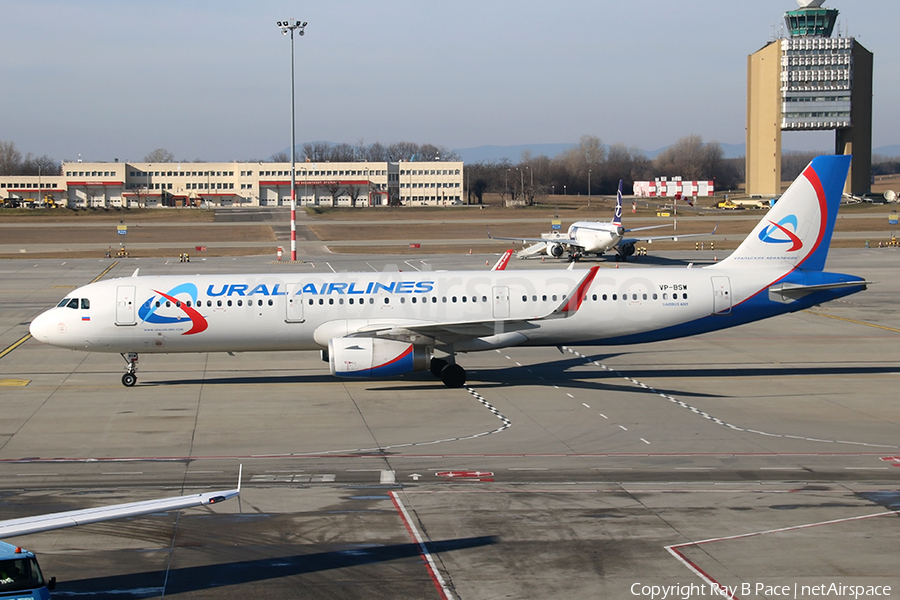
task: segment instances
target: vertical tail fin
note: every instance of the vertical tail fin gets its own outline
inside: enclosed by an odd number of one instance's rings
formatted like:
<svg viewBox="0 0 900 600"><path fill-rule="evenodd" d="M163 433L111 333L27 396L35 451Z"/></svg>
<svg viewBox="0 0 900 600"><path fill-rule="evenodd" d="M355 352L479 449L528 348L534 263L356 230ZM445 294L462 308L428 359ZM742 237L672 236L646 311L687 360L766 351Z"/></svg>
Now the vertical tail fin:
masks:
<svg viewBox="0 0 900 600"><path fill-rule="evenodd" d="M824 267L851 158L850 156L819 156L812 161L748 236L728 258L717 265L724 265L737 262L744 266L775 267L789 269L798 268L821 271Z"/></svg>
<svg viewBox="0 0 900 600"><path fill-rule="evenodd" d="M620 228L622 224L622 180L620 179L618 186L616 205L614 216L612 224Z"/></svg>
<svg viewBox="0 0 900 600"><path fill-rule="evenodd" d="M504 253L491 269L493 271L505 270L508 264L513 251L514 250L510 249L504 252Z"/></svg>

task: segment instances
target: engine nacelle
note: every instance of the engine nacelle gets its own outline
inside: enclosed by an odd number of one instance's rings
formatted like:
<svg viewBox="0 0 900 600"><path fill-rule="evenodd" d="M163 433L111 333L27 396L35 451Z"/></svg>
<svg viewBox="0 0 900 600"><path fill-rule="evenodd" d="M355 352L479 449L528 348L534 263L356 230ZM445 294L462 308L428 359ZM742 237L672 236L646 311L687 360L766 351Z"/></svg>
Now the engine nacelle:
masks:
<svg viewBox="0 0 900 600"><path fill-rule="evenodd" d="M564 247L560 244L551 244L547 246L547 250L548 254L556 258L558 258L562 256L564 252Z"/></svg>
<svg viewBox="0 0 900 600"><path fill-rule="evenodd" d="M428 369L428 353L425 347L402 341L363 337L346 337L329 339L328 353L331 374L338 377L353 378L388 377Z"/></svg>

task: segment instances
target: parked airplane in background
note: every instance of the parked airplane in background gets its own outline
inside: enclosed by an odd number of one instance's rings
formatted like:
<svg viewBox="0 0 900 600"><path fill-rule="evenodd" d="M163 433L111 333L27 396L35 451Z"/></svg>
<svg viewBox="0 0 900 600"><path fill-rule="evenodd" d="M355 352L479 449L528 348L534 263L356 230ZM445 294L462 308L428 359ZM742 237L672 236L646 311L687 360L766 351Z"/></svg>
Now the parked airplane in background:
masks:
<svg viewBox="0 0 900 600"><path fill-rule="evenodd" d="M135 385L138 353L217 352L321 350L333 374L340 377L394 376L428 368L450 388L464 385L467 373L456 362L456 354L516 346L597 345L633 344L681 337L730 327L799 310L864 290L868 282L858 277L823 271L850 159L849 155L817 157L728 259L702 268L665 268L561 270L430 272L137 276L99 281L74 290L56 306L35 318L29 329L36 340L55 346L92 352L121 353L127 364L122 384Z"/></svg>
<svg viewBox="0 0 900 600"><path fill-rule="evenodd" d="M608 250L615 249L617 261L624 260L635 253L635 243L643 241L650 242L713 235L717 228L707 234L694 234L654 236L637 236L625 237L626 233L656 229L670 226L666 224L630 229L625 229L622 224L622 182L620 179L618 189L614 218L609 222L587 221L575 222L569 227L565 236L542 238L527 238L495 237L488 232L489 239L518 241L535 244L531 248L523 250L520 256L544 253L559 259L568 253L569 260L577 260L592 253L600 257ZM533 254L528 252L534 248Z"/></svg>
<svg viewBox="0 0 900 600"><path fill-rule="evenodd" d="M111 520L219 503L240 494L240 474L237 489L218 491L85 509L0 521L0 536L10 537ZM56 583L55 578L45 579L38 564L36 556L31 551L0 541L0 597L24 600L47 600Z"/></svg>
<svg viewBox="0 0 900 600"><path fill-rule="evenodd" d="M513 253L512 249L505 251L492 268L491 271L500 271L505 270Z"/></svg>

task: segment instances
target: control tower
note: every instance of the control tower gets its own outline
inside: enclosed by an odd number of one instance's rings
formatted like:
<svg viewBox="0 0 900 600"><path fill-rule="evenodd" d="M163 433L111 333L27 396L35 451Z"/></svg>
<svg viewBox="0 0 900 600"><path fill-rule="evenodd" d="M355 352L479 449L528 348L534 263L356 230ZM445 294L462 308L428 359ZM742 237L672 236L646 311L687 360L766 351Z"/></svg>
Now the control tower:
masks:
<svg viewBox="0 0 900 600"><path fill-rule="evenodd" d="M746 176L747 194L773 196L781 194L781 177L782 131L835 130L835 154L853 154L845 191L856 195L870 192L871 170L873 54L851 37L833 37L838 10L822 7L826 0L797 0L801 8L784 13L784 20L789 37L771 42L748 58L747 134L746 147Z"/></svg>

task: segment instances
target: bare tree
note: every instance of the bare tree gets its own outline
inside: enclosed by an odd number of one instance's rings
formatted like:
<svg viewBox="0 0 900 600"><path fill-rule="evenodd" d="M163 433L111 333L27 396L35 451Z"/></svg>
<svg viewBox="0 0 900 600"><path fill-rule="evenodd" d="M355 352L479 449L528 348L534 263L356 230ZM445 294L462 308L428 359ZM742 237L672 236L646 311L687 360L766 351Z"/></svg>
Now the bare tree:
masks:
<svg viewBox="0 0 900 600"><path fill-rule="evenodd" d="M570 177L574 179L573 189L587 191L587 180L589 172L599 174L606 158L606 149L599 137L584 134L581 138L579 145L571 149L562 155L561 159Z"/></svg>
<svg viewBox="0 0 900 600"><path fill-rule="evenodd" d="M27 153L20 165L18 174L27 175L36 175L40 174L49 175L57 175L61 174L61 164L56 161L47 155L35 157L31 153Z"/></svg>
<svg viewBox="0 0 900 600"><path fill-rule="evenodd" d="M366 149L365 157L368 161L375 162L387 162L389 158L388 148L377 142Z"/></svg>
<svg viewBox="0 0 900 600"><path fill-rule="evenodd" d="M310 161L324 161L328 160L329 146L328 142L313 142L311 143L307 143L302 146L302 152L304 155L303 159Z"/></svg>
<svg viewBox="0 0 900 600"><path fill-rule="evenodd" d="M797 178L803 170L820 152L789 151L782 154L782 180L792 180Z"/></svg>
<svg viewBox="0 0 900 600"><path fill-rule="evenodd" d="M395 162L416 160L419 152L419 145L411 142L398 142L390 145L389 148L389 159Z"/></svg>
<svg viewBox="0 0 900 600"><path fill-rule="evenodd" d="M23 157L20 151L16 149L14 142L0 141L0 175L36 175L40 174L51 175L61 175L61 164L47 155L35 156L29 152Z"/></svg>
<svg viewBox="0 0 900 600"><path fill-rule="evenodd" d="M271 155L271 162L278 163L285 163L290 162L290 156L288 152L284 151Z"/></svg>
<svg viewBox="0 0 900 600"><path fill-rule="evenodd" d="M0 141L0 175L17 175L22 161L22 154L16 149L14 141Z"/></svg>
<svg viewBox="0 0 900 600"><path fill-rule="evenodd" d="M330 146L327 160L331 162L354 162L356 158L355 148L349 144L345 143Z"/></svg>
<svg viewBox="0 0 900 600"><path fill-rule="evenodd" d="M710 179L714 178L721 164L723 157L723 152L720 145L716 141L705 145L701 136L692 135L681 139L658 156L655 161L656 170L659 174L676 175L681 176L688 180Z"/></svg>
<svg viewBox="0 0 900 600"><path fill-rule="evenodd" d="M350 204L351 208L357 208L357 201L360 195L360 189L358 185L351 185L353 184L347 186L346 192L350 198Z"/></svg>
<svg viewBox="0 0 900 600"><path fill-rule="evenodd" d="M618 181L623 180L626 189L630 188L635 180L643 179L649 177L651 170L651 162L642 151L628 148L622 144L614 144L608 148L606 165L597 182L600 188L600 193L613 193L617 187Z"/></svg>
<svg viewBox="0 0 900 600"><path fill-rule="evenodd" d="M340 194L341 188L337 183L333 183L329 185L328 184L327 188L331 196L332 204L333 208L334 207L338 206L338 195Z"/></svg>
<svg viewBox="0 0 900 600"><path fill-rule="evenodd" d="M163 163L174 162L175 158L173 153L163 148L158 148L148 153L144 158L144 162L151 163Z"/></svg>

